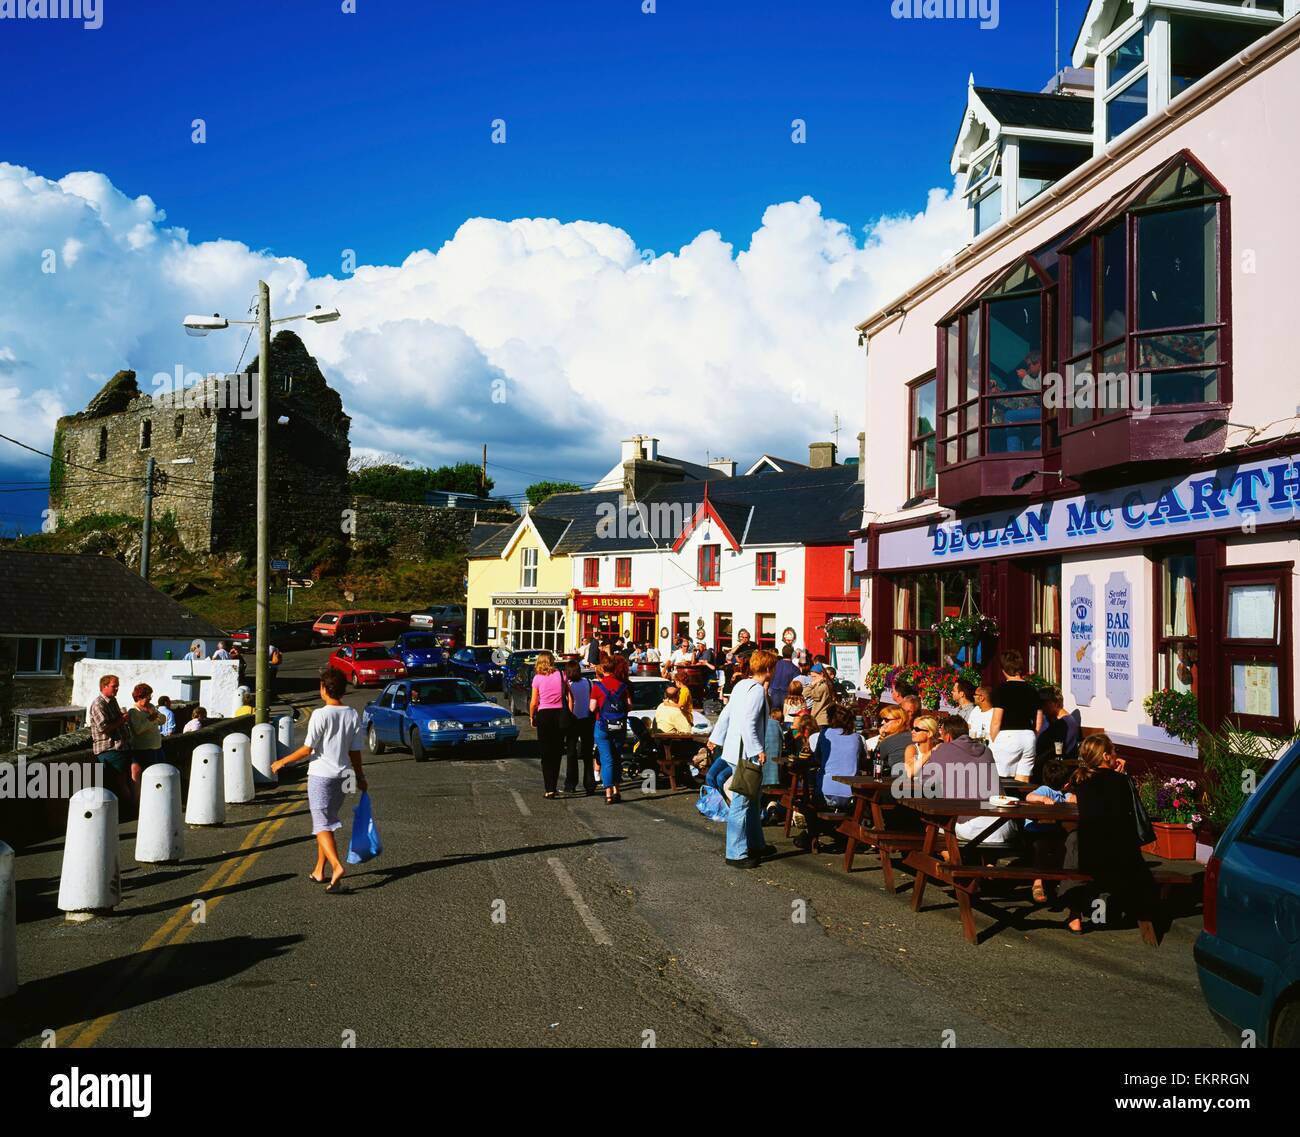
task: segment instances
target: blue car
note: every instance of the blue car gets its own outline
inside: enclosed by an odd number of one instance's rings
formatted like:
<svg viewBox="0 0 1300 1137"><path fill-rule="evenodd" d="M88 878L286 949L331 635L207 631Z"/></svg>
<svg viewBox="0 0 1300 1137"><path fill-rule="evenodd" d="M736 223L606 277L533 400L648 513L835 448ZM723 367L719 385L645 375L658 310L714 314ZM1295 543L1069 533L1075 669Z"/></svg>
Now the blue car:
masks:
<svg viewBox="0 0 1300 1137"><path fill-rule="evenodd" d="M390 651L392 657L401 661L409 674L436 674L441 672L445 663L447 652L434 633L426 631L408 631L399 635Z"/></svg>
<svg viewBox="0 0 1300 1137"><path fill-rule="evenodd" d="M1239 1046L1245 1031L1252 1031L1257 1047L1300 1048L1300 743L1292 745L1274 765L1220 839L1206 869L1204 926L1194 950L1202 990L1213 1015Z"/></svg>
<svg viewBox="0 0 1300 1137"><path fill-rule="evenodd" d="M503 689L504 677L504 666L507 655L503 650L486 647L462 647L451 652L447 660L447 674L472 681L485 690Z"/></svg>
<svg viewBox="0 0 1300 1137"><path fill-rule="evenodd" d="M417 761L426 761L435 756L446 757L459 748L491 748L504 755L520 733L508 712L489 700L475 684L458 679L437 678L399 681L389 684L378 698L364 708L362 719L370 752L382 755L391 745L408 747Z"/></svg>

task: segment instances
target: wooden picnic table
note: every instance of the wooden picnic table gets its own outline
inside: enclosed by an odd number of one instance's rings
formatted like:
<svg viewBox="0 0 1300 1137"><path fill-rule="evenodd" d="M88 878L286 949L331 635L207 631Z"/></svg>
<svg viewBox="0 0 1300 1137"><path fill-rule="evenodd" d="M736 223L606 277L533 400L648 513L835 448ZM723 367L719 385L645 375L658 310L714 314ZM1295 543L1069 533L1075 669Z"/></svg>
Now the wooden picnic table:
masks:
<svg viewBox="0 0 1300 1137"><path fill-rule="evenodd" d="M968 942L977 943L977 936L971 901L984 881L1071 880L1086 881L1092 879L1089 873L1079 870L1003 866L964 863L962 853L979 850L986 839L1008 820L1030 820L1049 823L1078 821L1078 806L1073 803L1043 804L1022 802L1013 806L994 806L982 800L912 798L901 802L920 816L925 826L925 833L919 848L909 851L903 862L916 873L912 898L913 911L920 910L928 880L951 887L957 901L964 935ZM958 820L976 817L989 818L989 824L972 840L960 844L955 829ZM1143 919L1138 922L1144 941L1153 946L1159 944L1151 921ZM941 838L946 860L937 853Z"/></svg>
<svg viewBox="0 0 1300 1137"><path fill-rule="evenodd" d="M892 854L921 847L922 833L890 826L889 817L899 807L892 794L893 779L887 775L878 778L873 775L839 776L832 779L853 790L854 807L852 814L844 818L837 831L847 838L844 860L845 872L851 871L858 844L865 844L876 850L879 857L886 890L895 892Z"/></svg>

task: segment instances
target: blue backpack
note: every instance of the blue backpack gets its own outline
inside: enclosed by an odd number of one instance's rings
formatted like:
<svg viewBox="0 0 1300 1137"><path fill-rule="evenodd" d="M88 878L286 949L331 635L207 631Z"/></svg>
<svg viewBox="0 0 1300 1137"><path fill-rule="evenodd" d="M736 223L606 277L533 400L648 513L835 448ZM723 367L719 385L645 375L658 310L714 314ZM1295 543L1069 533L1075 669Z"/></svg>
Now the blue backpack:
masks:
<svg viewBox="0 0 1300 1137"><path fill-rule="evenodd" d="M611 691L607 688L598 713L598 721L609 734L625 731L627 718L629 689L626 684L620 682L618 687Z"/></svg>

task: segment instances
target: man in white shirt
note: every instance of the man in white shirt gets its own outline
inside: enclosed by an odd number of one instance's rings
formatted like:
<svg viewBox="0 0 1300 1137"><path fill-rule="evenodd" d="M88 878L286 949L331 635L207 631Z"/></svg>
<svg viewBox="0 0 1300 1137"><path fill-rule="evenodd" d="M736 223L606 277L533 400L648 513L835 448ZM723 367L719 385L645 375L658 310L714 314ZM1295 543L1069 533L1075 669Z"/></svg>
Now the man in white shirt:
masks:
<svg viewBox="0 0 1300 1137"><path fill-rule="evenodd" d="M227 641L223 640L219 642L217 649L213 653L212 660L230 660L232 657L228 649Z"/></svg>

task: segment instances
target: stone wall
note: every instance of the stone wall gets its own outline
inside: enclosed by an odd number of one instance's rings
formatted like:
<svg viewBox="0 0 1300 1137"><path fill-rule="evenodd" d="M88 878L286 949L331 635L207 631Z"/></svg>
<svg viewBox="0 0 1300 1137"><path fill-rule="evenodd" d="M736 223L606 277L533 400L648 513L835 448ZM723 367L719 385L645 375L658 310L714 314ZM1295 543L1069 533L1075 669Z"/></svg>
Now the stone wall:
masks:
<svg viewBox="0 0 1300 1137"><path fill-rule="evenodd" d="M350 498L350 507L354 512L355 531L353 539L357 545L376 545L385 547L400 559L420 561L454 553L465 548L476 518L475 511L410 503L390 502L359 496ZM517 515L507 511L496 513L477 511L478 522L517 520Z"/></svg>

